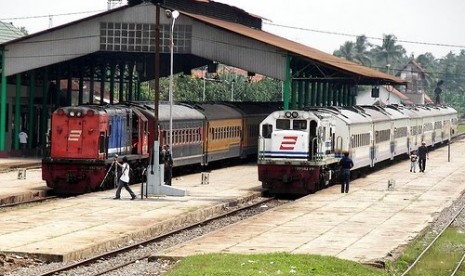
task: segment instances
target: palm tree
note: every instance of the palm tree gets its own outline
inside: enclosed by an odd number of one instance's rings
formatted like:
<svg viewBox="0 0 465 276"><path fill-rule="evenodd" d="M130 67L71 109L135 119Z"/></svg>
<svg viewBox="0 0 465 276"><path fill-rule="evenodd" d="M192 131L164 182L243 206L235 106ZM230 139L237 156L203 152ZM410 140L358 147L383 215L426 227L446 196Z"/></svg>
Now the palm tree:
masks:
<svg viewBox="0 0 465 276"><path fill-rule="evenodd" d="M372 46L368 41L366 36L364 35L360 35L362 36L357 36L356 39L354 50L354 60L360 64L370 66L371 64L371 60L368 49Z"/></svg>
<svg viewBox="0 0 465 276"><path fill-rule="evenodd" d="M383 42L381 46L375 46L373 50L374 55L377 60L381 62L384 62L384 66L390 64L392 65L399 62L406 54L406 50L400 45L396 44L397 40L395 35L390 34L388 35L383 35Z"/></svg>
<svg viewBox="0 0 465 276"><path fill-rule="evenodd" d="M354 46L355 46L354 42L348 41L347 41L341 46L340 46L339 50L334 51L333 55L344 58L347 60L352 61L354 61Z"/></svg>

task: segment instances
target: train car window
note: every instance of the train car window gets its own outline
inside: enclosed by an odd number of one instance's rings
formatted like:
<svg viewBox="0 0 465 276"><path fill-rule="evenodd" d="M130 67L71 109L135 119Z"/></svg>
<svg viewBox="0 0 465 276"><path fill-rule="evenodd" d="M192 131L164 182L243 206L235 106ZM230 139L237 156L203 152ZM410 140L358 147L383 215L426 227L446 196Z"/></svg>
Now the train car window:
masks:
<svg viewBox="0 0 465 276"><path fill-rule="evenodd" d="M376 132L376 143L377 143L390 140L390 129L386 129L388 130L381 130Z"/></svg>
<svg viewBox="0 0 465 276"><path fill-rule="evenodd" d="M109 136L111 136L112 132L112 124L109 124L108 133Z"/></svg>
<svg viewBox="0 0 465 276"><path fill-rule="evenodd" d="M293 120L293 129L296 130L306 130L307 128L307 121L305 120Z"/></svg>
<svg viewBox="0 0 465 276"><path fill-rule="evenodd" d="M126 126L129 127L130 125L130 116L129 111L126 115Z"/></svg>
<svg viewBox="0 0 465 276"><path fill-rule="evenodd" d="M288 119L277 119L276 122L276 129L283 130L290 130L290 120Z"/></svg>
<svg viewBox="0 0 465 276"><path fill-rule="evenodd" d="M273 131L273 126L270 124L265 124L263 125L262 126L262 134L263 138L271 138L271 135Z"/></svg>

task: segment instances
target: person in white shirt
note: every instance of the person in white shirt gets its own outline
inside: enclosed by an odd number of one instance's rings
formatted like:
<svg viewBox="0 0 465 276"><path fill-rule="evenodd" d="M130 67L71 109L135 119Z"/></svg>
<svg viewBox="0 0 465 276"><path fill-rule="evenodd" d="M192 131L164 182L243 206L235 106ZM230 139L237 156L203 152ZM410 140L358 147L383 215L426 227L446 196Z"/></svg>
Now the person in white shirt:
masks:
<svg viewBox="0 0 465 276"><path fill-rule="evenodd" d="M20 149L23 157L24 155L25 157L25 151L26 151L28 135L27 134L24 129L18 135L20 145Z"/></svg>
<svg viewBox="0 0 465 276"><path fill-rule="evenodd" d="M118 184L115 197L114 199L120 199L121 190L123 187L128 191L131 196L131 200L135 200L136 196L129 186L130 176L130 165L128 164L128 160L126 156L122 159L123 163L122 164L118 162L116 157L114 161L116 165L117 165L122 169L122 173L120 178Z"/></svg>

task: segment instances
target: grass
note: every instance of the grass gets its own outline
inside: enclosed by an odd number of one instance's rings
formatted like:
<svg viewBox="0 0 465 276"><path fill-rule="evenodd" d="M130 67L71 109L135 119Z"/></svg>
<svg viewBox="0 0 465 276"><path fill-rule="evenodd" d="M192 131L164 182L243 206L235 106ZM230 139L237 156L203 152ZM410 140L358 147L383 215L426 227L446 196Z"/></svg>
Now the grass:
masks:
<svg viewBox="0 0 465 276"><path fill-rule="evenodd" d="M458 127L458 133L464 133L465 131L465 124L459 124Z"/></svg>
<svg viewBox="0 0 465 276"><path fill-rule="evenodd" d="M389 275L381 270L354 262L340 259L333 257L327 257L315 255L302 255L283 253L273 253L271 254L237 255L235 254L208 254L189 257L183 259L172 268L166 275L169 276L205 276L209 275L216 276L237 276L290 275L301 276L306 275L331 276L374 275Z"/></svg>
<svg viewBox="0 0 465 276"><path fill-rule="evenodd" d="M433 276L450 275L464 252L465 248L465 234L463 230L456 228L448 228L443 234L417 264L407 275L412 276L418 275L425 276ZM426 235L417 239L409 245L400 258L396 261L388 265L389 270L396 275L399 275L407 269L408 265L414 261L416 257L420 254L433 238L433 235ZM462 269L462 274L457 275L465 275L465 273Z"/></svg>
<svg viewBox="0 0 465 276"><path fill-rule="evenodd" d="M199 255L185 258L178 262L165 276L261 276L266 275L325 276L374 276L401 275L434 237L425 232L410 243L399 258L392 262L387 262L386 270L378 269L353 262L336 258L316 255L302 255L282 253L246 255L224 254L213 254ZM435 245L431 248L431 252L425 255L416 268L411 270L408 275L437 276L450 275L465 249L465 233L456 228L450 228L444 232L443 236L437 240ZM458 125L458 133L465 133L465 125ZM465 275L465 271L460 271L461 275Z"/></svg>

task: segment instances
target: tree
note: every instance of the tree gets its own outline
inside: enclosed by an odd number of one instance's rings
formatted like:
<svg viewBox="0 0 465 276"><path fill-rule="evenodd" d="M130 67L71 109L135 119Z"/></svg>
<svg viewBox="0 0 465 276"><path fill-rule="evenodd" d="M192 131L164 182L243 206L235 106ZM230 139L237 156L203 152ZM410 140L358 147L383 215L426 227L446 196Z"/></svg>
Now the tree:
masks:
<svg viewBox="0 0 465 276"><path fill-rule="evenodd" d="M344 58L345 59L350 61L354 61L354 48L355 44L354 43L350 41L346 41L342 46L340 46L339 50L334 51L333 55Z"/></svg>
<svg viewBox="0 0 465 276"><path fill-rule="evenodd" d="M372 62L371 61L370 53L369 52L369 48L373 46L368 42L367 37L364 35L360 35L362 36L357 36L354 48L354 60L360 64L370 66Z"/></svg>
<svg viewBox="0 0 465 276"><path fill-rule="evenodd" d="M390 34L388 35L384 35L382 45L376 46L371 50L375 58L379 62L379 66L383 68L384 67L389 64L391 65L391 68L398 68L401 66L398 66L402 61L406 54L406 50L402 46L397 44L397 39L395 35Z"/></svg>

